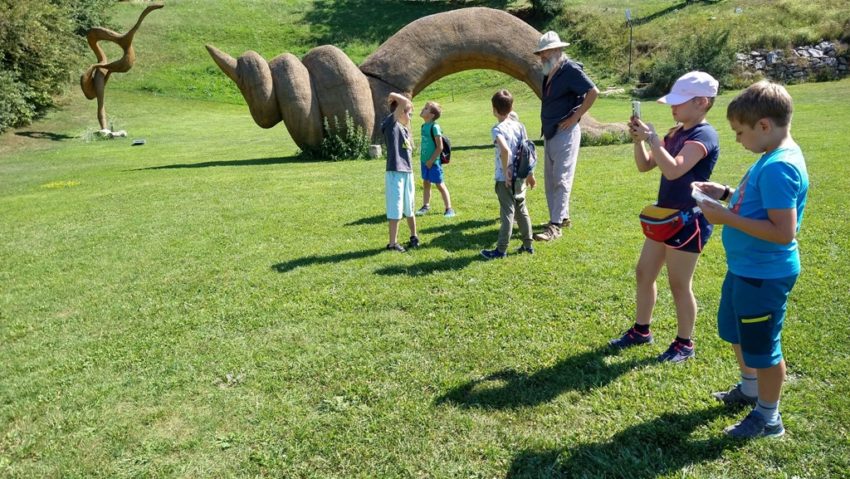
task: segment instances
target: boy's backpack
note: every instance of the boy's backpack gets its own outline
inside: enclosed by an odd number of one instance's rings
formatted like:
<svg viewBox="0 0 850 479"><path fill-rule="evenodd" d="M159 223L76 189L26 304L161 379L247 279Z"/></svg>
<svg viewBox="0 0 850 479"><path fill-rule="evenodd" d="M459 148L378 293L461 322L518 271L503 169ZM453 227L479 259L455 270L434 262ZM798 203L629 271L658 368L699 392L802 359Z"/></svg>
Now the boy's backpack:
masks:
<svg viewBox="0 0 850 479"><path fill-rule="evenodd" d="M443 165L449 164L451 157L451 144L449 138L444 135L442 136L443 144L443 149L440 155L440 163ZM434 143L436 146L436 140L434 134L434 126L433 123L430 132Z"/></svg>
<svg viewBox="0 0 850 479"><path fill-rule="evenodd" d="M532 140L528 139L525 128L523 125L521 140L518 143L514 152L513 159L513 178L524 179L535 169L537 159L535 145Z"/></svg>

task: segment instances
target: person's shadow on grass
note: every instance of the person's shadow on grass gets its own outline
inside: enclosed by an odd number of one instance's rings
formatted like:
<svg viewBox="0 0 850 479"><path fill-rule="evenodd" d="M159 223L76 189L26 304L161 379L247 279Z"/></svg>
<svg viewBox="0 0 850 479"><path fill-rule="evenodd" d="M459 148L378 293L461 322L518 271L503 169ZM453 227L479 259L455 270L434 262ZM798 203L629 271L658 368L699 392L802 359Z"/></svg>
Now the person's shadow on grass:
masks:
<svg viewBox="0 0 850 479"><path fill-rule="evenodd" d="M432 248L438 248L450 252L464 251L471 248L477 253L431 261L420 262L412 265L396 265L384 267L375 271L375 274L389 276L398 275L422 276L441 271L455 271L463 269L481 258L477 251L482 248L493 245L498 233L490 230L467 233L468 230L489 226L499 221L492 218L492 220L469 220L456 223L450 222L437 226L425 228L419 231L422 244L417 250ZM416 254L416 251L412 251L407 254Z"/></svg>
<svg viewBox="0 0 850 479"><path fill-rule="evenodd" d="M512 369L507 369L495 372L483 378L473 380L452 389L436 400L436 404L450 403L463 407L481 407L487 409L511 409L535 406L552 400L566 391L586 391L603 386L631 370L658 361L654 358L649 358L606 364L605 357L616 353L605 346L565 358L554 365L540 370L532 374L518 372Z"/></svg>
<svg viewBox="0 0 850 479"><path fill-rule="evenodd" d="M308 256L272 265L271 268L279 273L285 273L300 267L312 266L322 264L337 263L350 260L359 259L379 254L385 252L385 248L379 248L357 251L322 256L316 255Z"/></svg>
<svg viewBox="0 0 850 479"><path fill-rule="evenodd" d="M711 438L696 440L691 438L692 433L700 426L724 415L729 410L721 405L707 409L684 413L667 413L655 419L630 427L616 434L608 441L578 445L568 449L530 450L522 451L514 457L506 475L509 479L545 477L550 478L609 478L649 479L670 474L679 475L682 468L721 457L725 450L738 448L744 443L727 437L720 431L711 431Z"/></svg>

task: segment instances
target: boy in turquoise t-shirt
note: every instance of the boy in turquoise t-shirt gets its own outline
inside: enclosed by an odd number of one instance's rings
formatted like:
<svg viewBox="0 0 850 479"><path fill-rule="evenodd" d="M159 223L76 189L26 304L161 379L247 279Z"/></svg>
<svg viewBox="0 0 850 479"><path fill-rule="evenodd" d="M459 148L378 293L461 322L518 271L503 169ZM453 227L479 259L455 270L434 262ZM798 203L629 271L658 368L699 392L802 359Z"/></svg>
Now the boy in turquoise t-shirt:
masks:
<svg viewBox="0 0 850 479"><path fill-rule="evenodd" d="M445 206L444 217L455 217L455 212L451 205L451 200L449 192L444 180L444 174L440 158L443 148L443 140L441 128L435 121L440 118L442 112L439 104L430 100L425 104L419 116L424 120L421 130L420 153L421 173L423 181L423 206L415 212L418 217L427 214L430 209L431 186L433 183L441 195Z"/></svg>
<svg viewBox="0 0 850 479"><path fill-rule="evenodd" d="M712 224L724 224L722 238L727 258L727 274L722 287L718 316L719 337L732 344L740 369L741 381L728 391L714 393L714 397L728 405L751 405L755 408L740 422L725 429L727 435L741 439L782 436L785 431L778 408L786 368L781 348L781 334L789 295L801 270L796 236L802 221L809 183L805 161L800 148L791 137L790 128L793 106L791 97L782 86L762 80L738 95L728 106L727 117L739 143L748 150L762 155L749 169L736 188L709 182L694 182L693 186L714 199L729 200L728 207L704 201L698 202L705 216Z"/></svg>

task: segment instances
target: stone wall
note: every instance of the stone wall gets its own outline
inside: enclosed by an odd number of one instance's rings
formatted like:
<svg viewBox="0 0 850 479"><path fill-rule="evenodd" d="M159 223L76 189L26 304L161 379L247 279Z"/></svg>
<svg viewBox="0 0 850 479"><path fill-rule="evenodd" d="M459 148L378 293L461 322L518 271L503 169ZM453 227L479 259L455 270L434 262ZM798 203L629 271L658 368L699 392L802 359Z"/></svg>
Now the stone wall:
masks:
<svg viewBox="0 0 850 479"><path fill-rule="evenodd" d="M736 54L737 64L743 71L761 75L772 80L789 83L841 78L847 76L850 71L848 64L848 50L828 41L824 41L817 45L802 46L786 50L753 50L749 54L741 53Z"/></svg>

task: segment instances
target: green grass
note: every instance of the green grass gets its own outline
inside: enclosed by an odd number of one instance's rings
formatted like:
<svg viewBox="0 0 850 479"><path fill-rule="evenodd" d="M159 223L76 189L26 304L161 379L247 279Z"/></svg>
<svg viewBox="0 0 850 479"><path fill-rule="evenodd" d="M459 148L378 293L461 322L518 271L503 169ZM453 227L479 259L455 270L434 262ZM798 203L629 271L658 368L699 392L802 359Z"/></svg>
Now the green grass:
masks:
<svg viewBox="0 0 850 479"><path fill-rule="evenodd" d="M296 148L281 125L266 131L255 126L244 105L182 99L112 87L134 76L135 70L109 84L107 107L131 138L88 142L79 139L94 123L95 105L76 96L42 122L0 137L0 439L0 476L11 477L841 477L850 467L847 443L850 387L846 319L850 310L846 277L850 231L845 204L850 117L850 81L791 87L796 103L794 134L805 150L813 183L800 240L805 271L791 297L784 344L790 371L782 407L789 434L783 440L735 444L722 439L720 430L741 416L719 408L708 395L736 381L734 361L713 324L725 262L719 238L711 242L696 272L695 289L700 306L697 360L676 368L652 363L663 344L609 357L600 348L628 325L633 313L633 270L642 240L635 214L654 197L659 176L635 172L629 145L583 148L572 202L574 226L559 242L539 246L537 255L490 263L480 261L477 250L494 245L498 229L489 140L491 85L442 98L447 112L441 122L456 146L447 177L459 216L450 220L431 214L418 222L424 248L404 255L386 253L382 161L325 163L297 161ZM723 153L714 178L733 184L755 158L736 144L722 116L732 93L722 96L708 118L720 130ZM661 277L656 330L661 343L675 334L673 303ZM537 100L529 90L506 82L517 94L517 109L532 131L538 129ZM623 120L629 111L628 101L602 98L592 112L601 121ZM671 123L667 108L647 102L643 115L661 127ZM546 217L542 190L529 197L533 221ZM130 147L132 138L146 138L145 146Z"/></svg>
<svg viewBox="0 0 850 479"><path fill-rule="evenodd" d="M849 469L850 353L847 337L850 220L846 213L850 112L850 81L794 86L794 135L805 151L812 183L800 242L805 270L791 296L784 342L790 373L781 408L789 434L781 440L736 444L724 440L719 431L742 415L718 408L708 393L728 387L738 377L730 350L717 338L714 320L726 260L717 234L701 259L693 285L700 305L697 360L675 368L651 362L675 332L674 305L661 277L655 327L661 344L610 357L599 348L628 326L634 310L633 270L642 240L636 215L656 194L658 173L637 174L629 145L582 148L572 204L575 226L557 243L540 245L536 254L486 264L477 252L496 243L498 209L493 192L490 95L503 85L515 92L517 110L531 132L539 130L539 101L521 82L488 72L467 72L439 80L415 100L438 99L446 108L441 123L456 147L446 176L459 216L450 220L432 214L418 221L424 247L405 255L386 253L382 161L307 162L296 159L297 149L281 124L267 131L255 126L235 87L215 67L201 46L208 41L235 55L252 48L269 58L288 50L300 54L324 40L344 43L352 58L365 58L387 33L443 3L407 3L367 29L354 20L380 14L392 2L174 2L149 16L137 37L138 64L129 73L114 76L107 87L106 108L116 128L129 130L130 138L85 142L96 125L95 106L74 90L60 109L36 124L0 137L0 477L806 477L844 477ZM733 91L721 96L708 118L720 131L722 154L713 179L734 184L755 157L736 144L723 116ZM591 113L600 121L624 121L631 108L627 99L600 98ZM671 124L668 107L646 102L643 115L661 129ZM136 19L139 3L116 4L116 24L126 26ZM542 190L530 193L531 218L538 224L547 214Z"/></svg>

